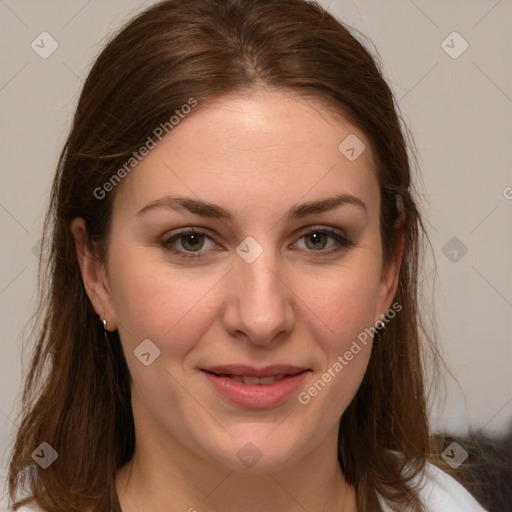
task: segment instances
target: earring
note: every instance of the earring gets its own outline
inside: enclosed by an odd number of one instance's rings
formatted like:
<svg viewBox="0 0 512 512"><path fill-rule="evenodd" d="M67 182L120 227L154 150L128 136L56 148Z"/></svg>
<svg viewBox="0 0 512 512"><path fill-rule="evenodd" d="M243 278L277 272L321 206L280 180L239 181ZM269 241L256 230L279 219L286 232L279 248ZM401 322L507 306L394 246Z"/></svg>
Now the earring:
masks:
<svg viewBox="0 0 512 512"><path fill-rule="evenodd" d="M108 344L110 344L110 340L108 334L111 331L108 331L107 326L107 321L106 319L102 319L101 321L103 325L104 333L105 338Z"/></svg>
<svg viewBox="0 0 512 512"><path fill-rule="evenodd" d="M113 346L113 341L109 338L108 333L110 332L107 328L107 320L100 317L101 323L102 321L104 331L104 335L108 348L109 358L113 367L115 382L118 382L119 376L119 371L118 366L116 361L116 357L115 350Z"/></svg>
<svg viewBox="0 0 512 512"><path fill-rule="evenodd" d="M379 334L385 330L386 325L384 322L380 321L375 327L375 334Z"/></svg>

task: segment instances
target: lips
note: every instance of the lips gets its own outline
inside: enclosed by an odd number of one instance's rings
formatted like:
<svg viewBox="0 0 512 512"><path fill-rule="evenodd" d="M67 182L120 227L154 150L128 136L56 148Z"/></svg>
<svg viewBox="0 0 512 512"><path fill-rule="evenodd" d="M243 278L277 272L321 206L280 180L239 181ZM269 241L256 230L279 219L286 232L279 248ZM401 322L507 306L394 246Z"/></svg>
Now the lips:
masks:
<svg viewBox="0 0 512 512"><path fill-rule="evenodd" d="M281 375L295 375L309 368L289 365L287 364L280 364L265 367L260 369L245 365L225 365L203 368L203 370L218 375L236 375L262 377L267 377Z"/></svg>
<svg viewBox="0 0 512 512"><path fill-rule="evenodd" d="M300 386L310 369L302 367L287 365L276 365L259 368L242 365L224 365L201 369L208 379L222 396L230 402L242 407L257 408L271 407L277 405L285 400Z"/></svg>

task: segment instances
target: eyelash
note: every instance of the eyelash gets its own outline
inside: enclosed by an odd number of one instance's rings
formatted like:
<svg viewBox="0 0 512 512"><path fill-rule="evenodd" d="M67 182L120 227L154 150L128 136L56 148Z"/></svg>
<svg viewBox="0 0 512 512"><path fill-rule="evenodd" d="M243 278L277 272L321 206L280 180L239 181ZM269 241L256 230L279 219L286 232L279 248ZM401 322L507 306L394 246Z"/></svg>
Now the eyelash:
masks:
<svg viewBox="0 0 512 512"><path fill-rule="evenodd" d="M311 229L311 230L301 235L298 240L300 240L314 233L318 233L326 235L334 240L339 244L336 248L329 250L322 250L316 251L312 250L307 252L318 253L313 257L326 257L345 249L347 249L355 244L345 236L335 231L327 229ZM197 231L194 229L183 230L160 242L160 245L165 249L185 259L200 259L204 258L204 254L199 251L189 251L179 250L169 247L172 243L190 234L194 234L203 235L212 241L215 241L205 232L201 231Z"/></svg>

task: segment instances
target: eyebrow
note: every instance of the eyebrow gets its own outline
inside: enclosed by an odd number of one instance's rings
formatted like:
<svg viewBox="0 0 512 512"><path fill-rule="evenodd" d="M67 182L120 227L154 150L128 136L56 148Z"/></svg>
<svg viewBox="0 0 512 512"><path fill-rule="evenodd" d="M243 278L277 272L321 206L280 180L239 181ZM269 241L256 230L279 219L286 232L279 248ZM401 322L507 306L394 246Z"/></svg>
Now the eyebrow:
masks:
<svg viewBox="0 0 512 512"><path fill-rule="evenodd" d="M136 215L140 216L150 211L157 209L168 209L177 211L185 209L194 214L199 216L222 219L233 221L237 215L217 205L211 203L196 199L178 196L166 196L159 199L152 201L138 211ZM343 205L354 205L361 209L367 218L368 211L365 203L360 198L347 193L315 201L311 201L296 205L291 208L288 213L286 219L291 220L300 219L312 214L328 211Z"/></svg>

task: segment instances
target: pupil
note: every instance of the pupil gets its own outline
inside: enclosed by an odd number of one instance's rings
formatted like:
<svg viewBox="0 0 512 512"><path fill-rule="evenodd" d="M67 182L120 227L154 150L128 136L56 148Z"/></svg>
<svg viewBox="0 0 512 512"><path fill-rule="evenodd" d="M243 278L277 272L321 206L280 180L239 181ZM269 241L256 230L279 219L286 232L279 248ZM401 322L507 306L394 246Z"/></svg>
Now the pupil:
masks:
<svg viewBox="0 0 512 512"><path fill-rule="evenodd" d="M322 237L326 236L322 233L313 233L309 235L309 240L313 242L313 245L317 244L321 244L322 240Z"/></svg>
<svg viewBox="0 0 512 512"><path fill-rule="evenodd" d="M192 245L191 249L193 250L197 250L202 247L201 246L200 244L198 248L197 246L200 240L200 238L198 238L202 235L193 233L191 234L187 234L185 237L185 245ZM195 246L195 247L192 246L196 245Z"/></svg>

